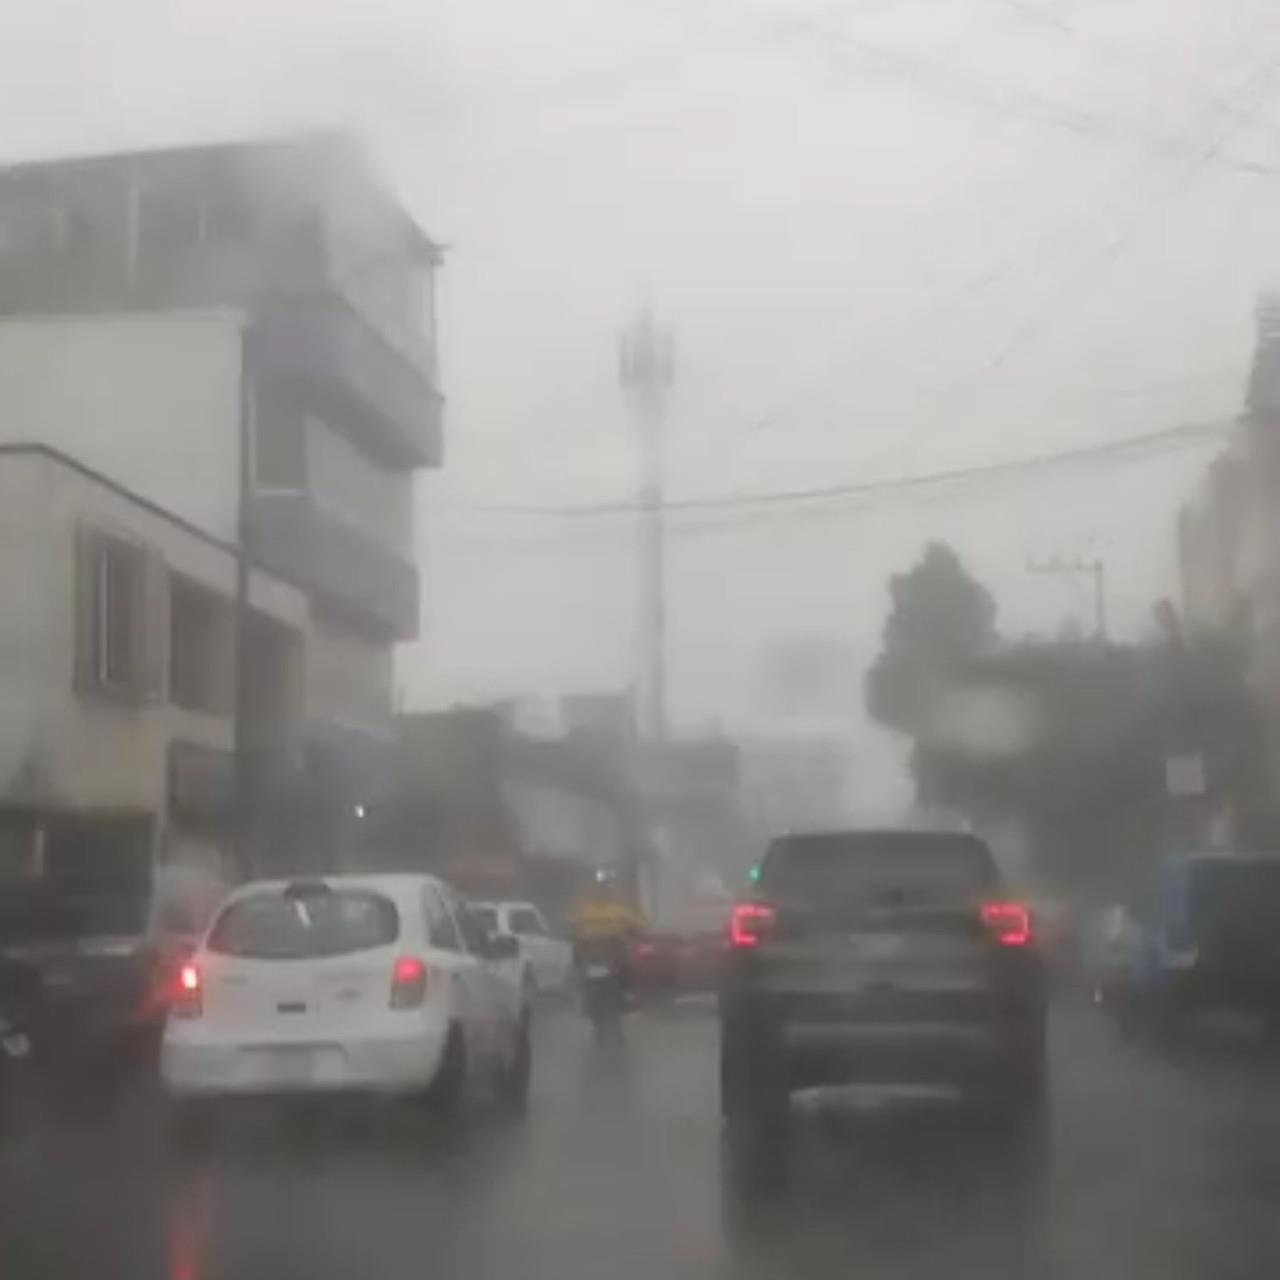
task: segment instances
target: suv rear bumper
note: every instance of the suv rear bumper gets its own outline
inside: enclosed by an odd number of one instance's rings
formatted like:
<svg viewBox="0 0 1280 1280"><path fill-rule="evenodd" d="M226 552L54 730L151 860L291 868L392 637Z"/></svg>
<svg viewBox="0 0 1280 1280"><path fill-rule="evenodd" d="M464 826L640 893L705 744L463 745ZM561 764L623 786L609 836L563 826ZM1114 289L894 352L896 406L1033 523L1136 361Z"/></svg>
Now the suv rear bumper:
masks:
<svg viewBox="0 0 1280 1280"><path fill-rule="evenodd" d="M747 1006L722 1010L722 1051L732 1070L770 1073L784 1081L788 1091L846 1084L933 1084L960 1087L983 1084L1009 1071L1035 1070L1043 1058L1045 1029L1043 1011L1033 1006L1006 1010L997 1016L979 1020L914 1019L868 1021L790 1017L776 1005L764 1009Z"/></svg>

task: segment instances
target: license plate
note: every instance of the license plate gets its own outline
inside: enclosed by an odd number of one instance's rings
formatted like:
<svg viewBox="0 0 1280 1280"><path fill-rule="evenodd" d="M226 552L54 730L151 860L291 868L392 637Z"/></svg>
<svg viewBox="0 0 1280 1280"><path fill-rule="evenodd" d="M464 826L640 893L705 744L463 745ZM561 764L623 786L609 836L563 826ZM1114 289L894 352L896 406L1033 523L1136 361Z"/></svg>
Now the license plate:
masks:
<svg viewBox="0 0 1280 1280"><path fill-rule="evenodd" d="M314 1071L314 1058L310 1049L289 1047L262 1051L254 1057L255 1073L262 1084L272 1085L306 1084L312 1079Z"/></svg>
<svg viewBox="0 0 1280 1280"><path fill-rule="evenodd" d="M874 934L859 937L855 940L860 954L868 960L881 961L896 959L900 956L904 948L904 940L900 935L890 934Z"/></svg>
<svg viewBox="0 0 1280 1280"><path fill-rule="evenodd" d="M610 966L601 964L595 964L586 966L586 977L589 979L601 979L610 977L612 972Z"/></svg>

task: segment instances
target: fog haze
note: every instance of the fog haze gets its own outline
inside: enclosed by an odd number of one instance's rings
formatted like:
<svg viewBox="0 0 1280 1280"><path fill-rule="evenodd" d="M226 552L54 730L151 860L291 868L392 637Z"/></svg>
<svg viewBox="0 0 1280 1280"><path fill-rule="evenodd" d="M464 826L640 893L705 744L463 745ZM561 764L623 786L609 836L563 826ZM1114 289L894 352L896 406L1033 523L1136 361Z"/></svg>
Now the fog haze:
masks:
<svg viewBox="0 0 1280 1280"><path fill-rule="evenodd" d="M13 7L0 21L0 149L13 158L338 125L361 133L431 234L449 247L440 303L442 376L449 402L447 467L420 481L420 542L426 582L424 639L401 656L404 696L413 705L627 684L634 668L633 524L627 511L595 517L501 513L491 507L630 503L636 485L634 444L616 383L617 330L644 303L676 334L680 372L669 415L669 494L676 500L727 497L887 479L1071 449L1191 422L1228 421L1241 404L1256 294L1276 277L1274 231L1280 161L1273 103L1280 81L1250 38L1269 13L1266 3L1140 0L1118 6L998 0L729 5L439 0L418 4L120 2ZM761 664L778 643L817 638L849 655L832 684L831 716L860 725L859 679L883 625L885 580L933 537L951 540L995 591L1011 630L1093 625L1088 584L1028 575L1028 558L1090 555L1107 561L1113 631L1130 637L1148 625L1151 601L1175 591L1173 524L1178 503L1208 456L1204 445L974 484L888 491L856 499L671 520L670 645L676 722L752 722L780 715L765 691Z"/></svg>

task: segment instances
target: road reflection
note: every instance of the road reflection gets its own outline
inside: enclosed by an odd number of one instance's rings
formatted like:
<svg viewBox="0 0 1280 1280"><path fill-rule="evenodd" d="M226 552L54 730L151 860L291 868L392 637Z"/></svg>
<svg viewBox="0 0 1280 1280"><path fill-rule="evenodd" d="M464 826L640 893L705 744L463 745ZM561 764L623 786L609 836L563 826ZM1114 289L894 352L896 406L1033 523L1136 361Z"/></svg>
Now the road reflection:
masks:
<svg viewBox="0 0 1280 1280"><path fill-rule="evenodd" d="M996 1133L952 1099L883 1101L868 1109L866 1095L851 1106L849 1100L829 1101L793 1117L792 1150L783 1177L760 1179L759 1170L742 1168L740 1154L724 1140L720 1149L722 1228L734 1276L829 1273L836 1258L876 1259L876 1276L945 1275L948 1280L1030 1276L1036 1257L1053 1139L1048 1124L1017 1135ZM912 1260L900 1273L890 1263L897 1257Z"/></svg>

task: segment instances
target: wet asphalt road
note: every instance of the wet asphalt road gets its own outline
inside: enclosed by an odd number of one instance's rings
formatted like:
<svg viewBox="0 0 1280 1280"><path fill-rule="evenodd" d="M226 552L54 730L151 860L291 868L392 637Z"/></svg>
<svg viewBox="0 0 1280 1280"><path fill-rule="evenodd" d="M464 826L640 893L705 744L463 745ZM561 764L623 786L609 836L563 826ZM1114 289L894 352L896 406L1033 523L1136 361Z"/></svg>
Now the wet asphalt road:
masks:
<svg viewBox="0 0 1280 1280"><path fill-rule="evenodd" d="M799 1119L793 1172L787 1187L764 1197L742 1195L724 1175L714 1081L715 1025L707 1011L687 1010L634 1018L621 1045L598 1045L577 1016L545 1016L538 1036L535 1096L522 1121L480 1114L455 1133L395 1114L336 1117L282 1132L274 1120L250 1118L207 1160L175 1161L143 1113L90 1127L69 1125L8 1146L0 1156L0 1273L4 1280L351 1280L634 1277L924 1277L1251 1278L1273 1273L1280 1258L1280 1056L1240 1035L1221 1035L1173 1058L1115 1045L1087 1007L1058 1010L1054 1027L1054 1104L1051 1130L1039 1155L1009 1152L944 1105L918 1105Z"/></svg>

